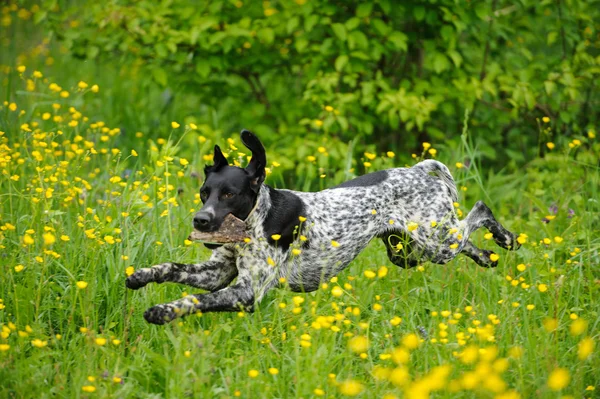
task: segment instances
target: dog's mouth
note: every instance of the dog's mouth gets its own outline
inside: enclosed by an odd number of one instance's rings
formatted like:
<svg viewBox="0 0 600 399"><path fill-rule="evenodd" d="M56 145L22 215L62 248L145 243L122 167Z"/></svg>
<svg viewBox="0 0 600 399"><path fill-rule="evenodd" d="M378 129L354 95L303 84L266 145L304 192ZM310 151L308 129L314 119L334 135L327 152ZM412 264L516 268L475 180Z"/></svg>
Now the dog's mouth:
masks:
<svg viewBox="0 0 600 399"><path fill-rule="evenodd" d="M202 231L194 229L187 239L191 241L199 241L207 243L216 243L220 244L225 243L243 242L245 238L247 238L245 222L230 214L228 214L218 228L207 231Z"/></svg>

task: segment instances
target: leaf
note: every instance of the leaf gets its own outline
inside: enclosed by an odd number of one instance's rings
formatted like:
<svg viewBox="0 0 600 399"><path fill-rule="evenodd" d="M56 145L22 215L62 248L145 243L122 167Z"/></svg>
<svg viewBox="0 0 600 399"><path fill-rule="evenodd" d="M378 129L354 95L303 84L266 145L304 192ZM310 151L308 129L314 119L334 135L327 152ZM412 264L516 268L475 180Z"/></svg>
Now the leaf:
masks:
<svg viewBox="0 0 600 399"><path fill-rule="evenodd" d="M552 45L555 41L556 42L558 36L558 32L556 31L552 31L548 33L547 38L547 43L548 45Z"/></svg>
<svg viewBox="0 0 600 399"><path fill-rule="evenodd" d="M387 15L391 13L392 6L389 0L380 0L379 3L380 6L383 12Z"/></svg>
<svg viewBox="0 0 600 399"><path fill-rule="evenodd" d="M208 77L211 69L209 63L205 60L200 60L196 65L196 71L199 76L204 79Z"/></svg>
<svg viewBox="0 0 600 399"><path fill-rule="evenodd" d="M388 42L389 41L394 44L395 48L399 50L403 50L406 51L407 49L407 36L403 33L398 31L394 31L388 38Z"/></svg>
<svg viewBox="0 0 600 399"><path fill-rule="evenodd" d="M337 57L335 61L335 68L338 72L342 71L345 66L346 66L349 60L349 56L344 54Z"/></svg>
<svg viewBox="0 0 600 399"><path fill-rule="evenodd" d="M361 49L366 49L368 46L368 40L366 36L363 32L359 31L354 31L352 32L351 32L348 38L349 47L353 50L356 46L357 47Z"/></svg>
<svg viewBox="0 0 600 399"><path fill-rule="evenodd" d="M89 46L87 50L87 57L91 59L93 59L97 56L99 52L99 48L96 46Z"/></svg>
<svg viewBox="0 0 600 399"><path fill-rule="evenodd" d="M305 19L304 23L304 27L305 31L310 32L316 24L317 24L319 20L319 16L316 14L312 14Z"/></svg>
<svg viewBox="0 0 600 399"><path fill-rule="evenodd" d="M368 55L361 51L354 51L350 54L353 58L357 58L363 60L370 60L370 58Z"/></svg>
<svg viewBox="0 0 600 399"><path fill-rule="evenodd" d="M270 44L274 42L275 34L272 28L264 28L260 29L257 33L257 37L266 44Z"/></svg>
<svg viewBox="0 0 600 399"><path fill-rule="evenodd" d="M358 6L356 10L356 16L360 18L364 18L368 17L371 13L373 7L373 3L371 2L364 2Z"/></svg>
<svg viewBox="0 0 600 399"><path fill-rule="evenodd" d="M552 81L547 81L549 80L545 81L544 80L544 84L546 92L548 95L552 95L556 88L556 83Z"/></svg>
<svg viewBox="0 0 600 399"><path fill-rule="evenodd" d="M390 28L386 25L384 21L380 19L373 19L371 22L371 26L376 30L379 35L384 36L389 32Z"/></svg>
<svg viewBox="0 0 600 399"><path fill-rule="evenodd" d="M335 34L341 41L345 41L347 37L346 29L344 25L340 23L335 23L331 25L331 26Z"/></svg>
<svg viewBox="0 0 600 399"><path fill-rule="evenodd" d="M158 43L154 46L157 56L161 58L165 58L167 56L168 52L166 47L164 43Z"/></svg>
<svg viewBox="0 0 600 399"><path fill-rule="evenodd" d="M439 53L439 52L434 55L433 64L434 71L439 74L440 73L450 68L450 64L447 57L442 53Z"/></svg>
<svg viewBox="0 0 600 399"><path fill-rule="evenodd" d="M447 54L452 60L454 64L457 68L460 68L461 64L463 59L460 53L459 53L455 50L449 50Z"/></svg>
<svg viewBox="0 0 600 399"><path fill-rule="evenodd" d="M413 8L413 14L415 18L417 21L421 21L425 18L426 12L425 8L422 6L418 6Z"/></svg>
<svg viewBox="0 0 600 399"><path fill-rule="evenodd" d="M309 41L305 38L300 38L294 42L295 47L298 52L301 53L306 49L309 44Z"/></svg>
<svg viewBox="0 0 600 399"><path fill-rule="evenodd" d="M160 68L161 67L157 67L153 69L152 70L152 75L155 81L161 85L161 86L165 86L167 85L167 81L168 79L167 74L164 69Z"/></svg>
<svg viewBox="0 0 600 399"><path fill-rule="evenodd" d="M346 21L345 26L349 32L350 31L351 31L358 27L360 24L360 19L355 17L353 17Z"/></svg>
<svg viewBox="0 0 600 399"><path fill-rule="evenodd" d="M286 27L287 33L290 34L294 32L298 27L300 23L300 20L298 16L294 16L288 20Z"/></svg>
<svg viewBox="0 0 600 399"><path fill-rule="evenodd" d="M481 20L485 20L487 17L490 10L490 8L487 4L487 2L479 2L475 7L475 13Z"/></svg>

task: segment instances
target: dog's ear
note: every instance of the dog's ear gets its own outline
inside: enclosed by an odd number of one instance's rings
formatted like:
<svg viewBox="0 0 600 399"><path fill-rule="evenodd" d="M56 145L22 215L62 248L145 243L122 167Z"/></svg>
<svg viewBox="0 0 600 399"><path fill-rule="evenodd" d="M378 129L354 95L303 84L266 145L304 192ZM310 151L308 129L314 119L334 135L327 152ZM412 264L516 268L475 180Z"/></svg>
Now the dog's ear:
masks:
<svg viewBox="0 0 600 399"><path fill-rule="evenodd" d="M214 148L214 152L213 159L214 164L209 166L208 165L204 167L205 174L218 171L221 167L229 165L227 160L223 154L219 146L215 144Z"/></svg>
<svg viewBox="0 0 600 399"><path fill-rule="evenodd" d="M253 190L257 192L265 178L266 156L264 147L258 138L254 134L249 131L244 129L241 133L241 140L246 147L252 152L252 157L245 170L250 177Z"/></svg>

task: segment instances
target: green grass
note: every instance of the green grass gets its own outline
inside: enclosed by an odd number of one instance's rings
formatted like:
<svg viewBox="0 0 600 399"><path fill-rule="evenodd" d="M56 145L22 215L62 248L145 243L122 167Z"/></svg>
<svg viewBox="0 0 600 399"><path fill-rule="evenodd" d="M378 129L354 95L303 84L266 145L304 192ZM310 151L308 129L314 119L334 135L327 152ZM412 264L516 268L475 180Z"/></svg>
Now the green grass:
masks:
<svg viewBox="0 0 600 399"><path fill-rule="evenodd" d="M159 327L147 324L141 316L147 307L178 298L193 289L171 284L152 285L135 292L125 290L126 270L168 261L199 262L211 254L198 244L185 245L192 213L200 207L196 194L201 183L192 172L201 171L212 143L228 146L218 124L195 131L178 119L182 126L174 130L164 117L151 136L166 138L160 142L116 130L107 118L108 132L98 125L99 116L117 112L119 102L104 94L109 82L100 80L100 94L77 89L76 64L57 78L71 94L67 99L47 88L54 80L37 79L35 90L26 90L26 80L32 77L33 66L21 74L12 68L0 74L8 102L0 106L0 221L0 398L64 397L246 397L340 397L357 387L361 398L421 397L423 385L436 389L430 394L435 398L597 397L600 387L598 348L582 354L580 343L599 341L600 176L597 156L600 146L593 134L557 140L555 149L518 169L490 170L477 163L478 151L466 136L460 149L433 142L438 158L450 166L460 189L460 211L465 215L476 200L483 199L506 227L529 238L517 253L500 250L479 231L472 239L480 246L498 251L501 261L496 269L481 269L463 255L443 266L426 263L408 271L389 264L382 243L374 242L337 279L312 294L296 294L286 290L272 290L252 314L204 314ZM345 148L327 140L298 149L297 159L284 158L272 147L268 158L298 172L284 174L274 165L266 183L287 187L307 189L332 186L366 166L351 154L375 149L358 141ZM387 155L378 151L368 171L415 162L408 154ZM570 378L551 378L551 385L564 382L564 388L551 389L549 378L558 368ZM389 268L386 276L367 278L365 271L378 271ZM466 156L474 162L467 168L455 167ZM361 342L354 337L367 337L368 347L355 352ZM337 285L344 289L341 298L331 295ZM69 109L72 105L83 113L77 119ZM190 164L183 167L179 157L186 157ZM418 348L411 348L415 337L419 337ZM329 155L316 151L323 144ZM556 216L546 224L542 220L547 216ZM243 148L235 136L234 146Z"/></svg>

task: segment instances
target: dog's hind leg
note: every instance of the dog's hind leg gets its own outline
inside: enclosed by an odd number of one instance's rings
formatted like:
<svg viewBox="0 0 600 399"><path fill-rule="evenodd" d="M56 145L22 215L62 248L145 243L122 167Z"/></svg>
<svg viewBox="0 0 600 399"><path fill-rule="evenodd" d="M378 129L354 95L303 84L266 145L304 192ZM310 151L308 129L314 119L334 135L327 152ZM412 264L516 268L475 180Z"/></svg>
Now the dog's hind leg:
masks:
<svg viewBox="0 0 600 399"><path fill-rule="evenodd" d="M521 245L517 242L516 235L512 233L502 226L495 218L492 212L482 201L478 201L474 206L465 219L461 222L464 239L467 240L471 233L483 226L487 228L491 232L496 243L503 248L511 250L517 250Z"/></svg>
<svg viewBox="0 0 600 399"><path fill-rule="evenodd" d="M380 237L386 247L388 257L391 262L396 265L403 268L411 268L417 266L419 262L412 256L411 240L405 233L401 232L389 233Z"/></svg>
<svg viewBox="0 0 600 399"><path fill-rule="evenodd" d="M485 267L496 267L498 263L497 261L492 261L490 257L494 252L489 250L481 249L477 247L469 241L467 241L463 247L461 252L468 256L480 266Z"/></svg>

